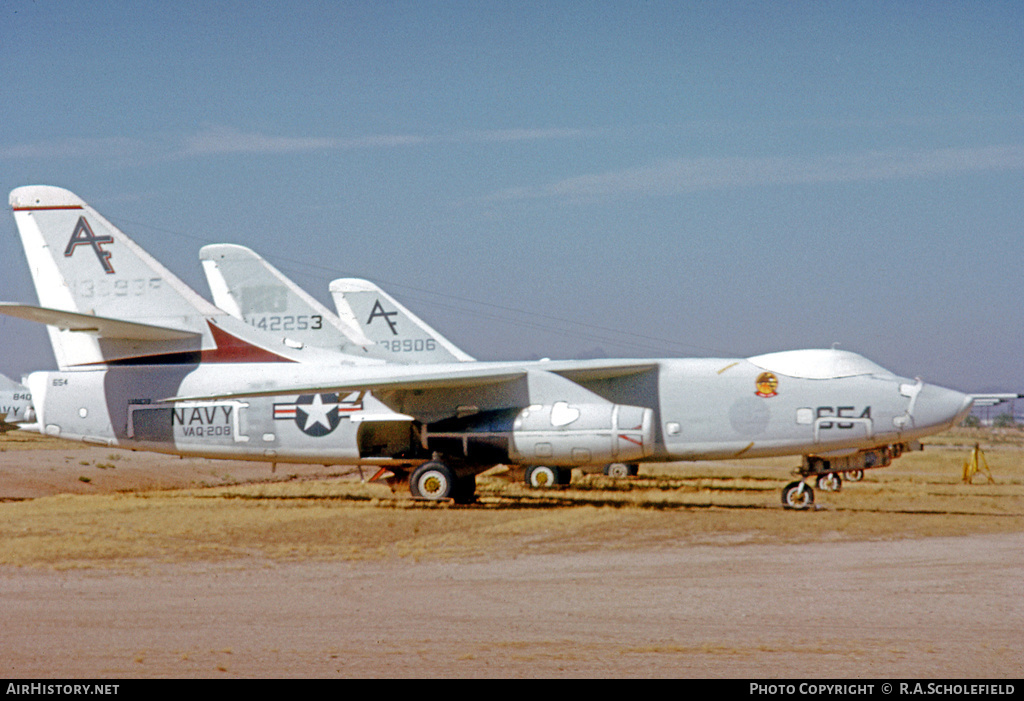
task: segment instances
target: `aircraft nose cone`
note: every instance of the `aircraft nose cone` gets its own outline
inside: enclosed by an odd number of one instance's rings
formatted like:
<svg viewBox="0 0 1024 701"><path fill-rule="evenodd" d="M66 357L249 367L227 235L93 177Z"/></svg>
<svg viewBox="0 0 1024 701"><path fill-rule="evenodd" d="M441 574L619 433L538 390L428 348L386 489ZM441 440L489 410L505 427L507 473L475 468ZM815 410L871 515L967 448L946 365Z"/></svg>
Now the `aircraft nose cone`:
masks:
<svg viewBox="0 0 1024 701"><path fill-rule="evenodd" d="M922 388L916 402L912 413L914 426L919 429L926 428L952 426L962 421L971 408L973 401L971 397L956 391L933 385L926 384Z"/></svg>

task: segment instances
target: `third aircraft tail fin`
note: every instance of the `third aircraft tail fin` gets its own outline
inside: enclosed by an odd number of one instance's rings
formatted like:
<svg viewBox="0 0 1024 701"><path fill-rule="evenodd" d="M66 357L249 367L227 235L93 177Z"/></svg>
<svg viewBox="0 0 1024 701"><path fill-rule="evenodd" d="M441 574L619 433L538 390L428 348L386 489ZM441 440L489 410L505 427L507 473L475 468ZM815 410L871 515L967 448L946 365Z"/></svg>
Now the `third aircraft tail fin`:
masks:
<svg viewBox="0 0 1024 701"><path fill-rule="evenodd" d="M351 314L358 322L363 332L378 345L378 357L396 362L413 363L471 362L472 357L460 349L373 283L367 280L348 278L331 281L330 290L339 313Z"/></svg>

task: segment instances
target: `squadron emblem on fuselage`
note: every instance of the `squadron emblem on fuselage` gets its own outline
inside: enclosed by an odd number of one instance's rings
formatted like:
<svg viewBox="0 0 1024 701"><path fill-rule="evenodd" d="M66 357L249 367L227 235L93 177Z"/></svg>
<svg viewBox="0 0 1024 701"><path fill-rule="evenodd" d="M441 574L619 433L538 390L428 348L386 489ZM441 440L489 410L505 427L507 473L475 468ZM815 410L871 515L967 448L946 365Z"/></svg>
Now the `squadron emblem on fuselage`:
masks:
<svg viewBox="0 0 1024 701"><path fill-rule="evenodd" d="M768 398L777 396L778 379L772 372L763 372L755 379L756 391L756 395L761 397Z"/></svg>

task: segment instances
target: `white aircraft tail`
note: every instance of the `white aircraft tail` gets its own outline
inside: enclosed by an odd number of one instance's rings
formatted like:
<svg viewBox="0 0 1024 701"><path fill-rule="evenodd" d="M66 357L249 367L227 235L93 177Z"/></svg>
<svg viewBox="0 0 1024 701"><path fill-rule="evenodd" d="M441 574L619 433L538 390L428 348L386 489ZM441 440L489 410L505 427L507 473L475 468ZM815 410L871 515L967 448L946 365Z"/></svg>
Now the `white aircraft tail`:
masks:
<svg viewBox="0 0 1024 701"><path fill-rule="evenodd" d="M329 310L254 251L241 245L229 244L212 244L200 249L200 257L215 305L226 312L260 330L282 333L307 345L370 357L366 348L374 343L362 333L354 317L341 318Z"/></svg>
<svg viewBox="0 0 1024 701"><path fill-rule="evenodd" d="M215 305L260 330L279 332L310 346L335 350L362 357L407 364L467 361L471 358L373 284L364 280L346 279L333 281L330 288L337 308L337 314L330 311L258 254L243 246L232 244L212 244L201 249L200 256Z"/></svg>
<svg viewBox="0 0 1024 701"><path fill-rule="evenodd" d="M64 189L50 186L28 186L11 191L10 202L41 306L0 303L0 313L48 324L54 353L60 368L107 363L151 363L217 361L271 361L286 360L255 334L247 334L244 326L202 298L78 196Z"/></svg>
<svg viewBox="0 0 1024 701"><path fill-rule="evenodd" d="M363 333L376 343L377 357L394 362L413 363L436 363L473 361L472 357L460 349L372 282L360 279L347 278L332 281L329 288L340 315L350 315L357 320Z"/></svg>

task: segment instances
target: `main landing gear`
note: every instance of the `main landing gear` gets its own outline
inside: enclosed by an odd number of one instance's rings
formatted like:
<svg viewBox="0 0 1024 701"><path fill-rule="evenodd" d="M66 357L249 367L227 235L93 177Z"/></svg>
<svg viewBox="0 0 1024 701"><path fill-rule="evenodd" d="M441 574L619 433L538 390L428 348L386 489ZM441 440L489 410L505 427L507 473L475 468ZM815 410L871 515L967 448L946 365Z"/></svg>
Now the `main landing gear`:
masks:
<svg viewBox="0 0 1024 701"><path fill-rule="evenodd" d="M639 466L637 463L620 463L610 463L604 466L603 473L607 476L618 478L623 478L637 475Z"/></svg>
<svg viewBox="0 0 1024 701"><path fill-rule="evenodd" d="M409 487L411 495L416 498L434 501L440 501L450 499L456 503L462 504L473 503L476 499L476 478L474 473L460 473L444 462L436 459L422 464L413 471L409 479Z"/></svg>
<svg viewBox="0 0 1024 701"><path fill-rule="evenodd" d="M571 469L562 467L554 467L542 465L534 465L527 468L525 474L525 480L527 485L534 488L546 488L569 485L571 480Z"/></svg>

